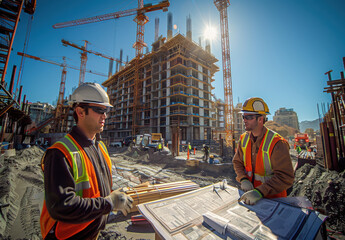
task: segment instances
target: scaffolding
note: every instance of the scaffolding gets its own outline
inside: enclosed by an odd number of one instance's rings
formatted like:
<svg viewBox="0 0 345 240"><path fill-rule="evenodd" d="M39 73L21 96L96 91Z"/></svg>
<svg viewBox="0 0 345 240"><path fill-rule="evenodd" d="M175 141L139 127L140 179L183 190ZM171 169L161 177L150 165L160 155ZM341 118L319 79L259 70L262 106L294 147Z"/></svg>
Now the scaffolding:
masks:
<svg viewBox="0 0 345 240"><path fill-rule="evenodd" d="M114 106L108 116L105 130L111 141L120 140L132 134L133 109L135 105L134 100L135 96L134 91L136 64L138 67L138 75L139 79L138 90L138 103L136 121L137 134L152 133L162 133L163 138L167 141L172 141L171 128L179 128L181 141L203 141L212 138L212 122L217 120L214 117L211 99L215 72L220 70L215 64L218 60L211 54L194 42L181 34L177 34L167 42L162 38L152 44L152 52L144 55L137 64L138 58L134 59L124 68L103 83L107 89L111 104Z"/></svg>

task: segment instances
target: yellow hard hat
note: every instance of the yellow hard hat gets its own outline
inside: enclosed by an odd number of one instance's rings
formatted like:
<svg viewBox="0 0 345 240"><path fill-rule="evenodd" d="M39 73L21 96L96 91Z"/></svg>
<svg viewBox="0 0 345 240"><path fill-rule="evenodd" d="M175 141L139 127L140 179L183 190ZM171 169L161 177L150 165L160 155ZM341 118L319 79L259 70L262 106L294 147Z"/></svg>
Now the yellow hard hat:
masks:
<svg viewBox="0 0 345 240"><path fill-rule="evenodd" d="M242 110L239 112L244 113L250 113L266 115L270 114L269 111L269 109L267 105L263 100L263 99L257 97L253 97L246 100L243 105Z"/></svg>

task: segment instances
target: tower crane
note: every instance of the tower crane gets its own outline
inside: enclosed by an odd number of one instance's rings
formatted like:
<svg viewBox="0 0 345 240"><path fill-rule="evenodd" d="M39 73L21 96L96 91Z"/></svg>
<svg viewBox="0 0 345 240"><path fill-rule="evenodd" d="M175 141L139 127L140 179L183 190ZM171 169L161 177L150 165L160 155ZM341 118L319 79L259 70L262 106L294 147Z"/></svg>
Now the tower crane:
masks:
<svg viewBox="0 0 345 240"><path fill-rule="evenodd" d="M232 146L234 150L234 137L233 132L234 134L233 107L232 82L231 70L230 53L229 33L227 8L230 4L230 0L214 0L214 3L220 13L221 42L222 46L222 56L223 78L224 91L225 105L225 109L224 113L226 136L226 142L227 146L233 145Z"/></svg>
<svg viewBox="0 0 345 240"><path fill-rule="evenodd" d="M144 26L149 20L145 13L146 13L158 10L168 11L167 10L170 5L169 0L164 0L156 4L143 4L143 0L138 0L138 8L131 9L112 13L76 20L65 22L60 23L53 25L53 28L59 28L68 27L85 24L97 22L114 19L127 16L136 15L134 20L137 24L137 30L136 41L133 46L136 50L135 71L134 97L133 106L132 129L132 134L136 136L137 123L137 119L139 104L139 86L140 82L139 77L139 66L140 60L143 54L143 49L146 45L144 41Z"/></svg>
<svg viewBox="0 0 345 240"><path fill-rule="evenodd" d="M66 63L65 57L63 57L64 63L60 63L49 60L43 59L39 57L34 56L20 52L17 52L18 55L40 61L48 63L59 66L63 68L62 71L60 86L59 95L57 105L63 105L64 93L66 79L66 75L67 71L66 68L70 68L76 70L80 70L80 68L74 66L68 65ZM107 75L89 70L86 70L85 68L85 72L91 73L97 75L107 77Z"/></svg>
<svg viewBox="0 0 345 240"><path fill-rule="evenodd" d="M79 80L79 87L84 81L85 77L85 73L87 58L87 53L89 53L108 59L111 61L115 61L119 63L123 63L122 61L118 59L89 49L87 49L87 45L89 42L85 40L84 41L84 46L80 46L76 44L66 40L62 39L61 41L64 46L69 46L73 47L82 51L81 54L81 62ZM111 73L109 69L109 73L108 75L109 77Z"/></svg>
<svg viewBox="0 0 345 240"><path fill-rule="evenodd" d="M62 109L64 97L67 68L68 68L81 71L80 70L80 68L66 64L66 59L67 58L63 57L64 62L62 63L55 62L50 60L43 59L39 57L34 56L20 52L17 52L18 55L40 61L55 65L61 67L62 67L62 72L60 85L58 101L57 104L55 114L54 116L48 119L43 123L36 127L31 128L26 131L26 134L31 134L36 131L37 131L46 125L54 120L55 120L55 125L57 125L60 123L59 120L62 116ZM89 70L84 69L86 70L84 71L90 73L97 75L107 77L107 75Z"/></svg>

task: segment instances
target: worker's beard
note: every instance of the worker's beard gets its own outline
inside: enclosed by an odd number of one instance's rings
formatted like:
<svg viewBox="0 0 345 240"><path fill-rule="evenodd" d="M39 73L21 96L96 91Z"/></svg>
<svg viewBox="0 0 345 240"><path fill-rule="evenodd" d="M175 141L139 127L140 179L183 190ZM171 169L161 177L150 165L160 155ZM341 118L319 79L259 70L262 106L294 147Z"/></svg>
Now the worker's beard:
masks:
<svg viewBox="0 0 345 240"><path fill-rule="evenodd" d="M258 124L257 120L254 121L250 123L247 123L247 126L245 123L245 130L248 131L252 131L257 128Z"/></svg>

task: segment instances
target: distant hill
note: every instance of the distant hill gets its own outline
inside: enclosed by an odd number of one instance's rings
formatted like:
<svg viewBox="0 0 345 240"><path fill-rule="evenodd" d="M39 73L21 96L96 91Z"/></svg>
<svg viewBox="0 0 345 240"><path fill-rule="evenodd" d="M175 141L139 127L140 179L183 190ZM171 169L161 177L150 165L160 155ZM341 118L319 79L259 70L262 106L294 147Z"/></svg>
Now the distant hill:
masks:
<svg viewBox="0 0 345 240"><path fill-rule="evenodd" d="M298 133L298 130L294 128L290 127L286 125L281 125L276 122L272 121L269 121L265 123L265 126L270 129L278 133L283 137L287 139L288 139L289 136L294 136L295 133Z"/></svg>
<svg viewBox="0 0 345 240"><path fill-rule="evenodd" d="M304 131L308 128L312 128L315 132L316 131L320 129L319 125L319 121L320 120L316 119L312 121L303 121L299 123L300 128L300 132L306 132Z"/></svg>

